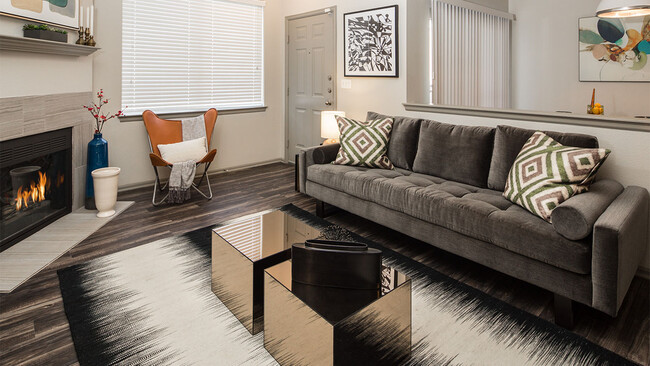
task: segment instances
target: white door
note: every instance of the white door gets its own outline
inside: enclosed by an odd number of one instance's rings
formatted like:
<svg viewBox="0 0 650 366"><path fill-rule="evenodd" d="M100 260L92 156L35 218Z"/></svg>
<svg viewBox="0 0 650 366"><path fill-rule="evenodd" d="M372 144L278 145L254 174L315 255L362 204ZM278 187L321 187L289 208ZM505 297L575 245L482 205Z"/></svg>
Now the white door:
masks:
<svg viewBox="0 0 650 366"><path fill-rule="evenodd" d="M336 110L336 89L335 85L336 77L335 23L336 15L331 12L307 16L288 20L288 51L287 55L288 85L288 129L286 149L287 160L292 161L300 148L319 145L323 140L320 136L320 112L324 110Z"/></svg>

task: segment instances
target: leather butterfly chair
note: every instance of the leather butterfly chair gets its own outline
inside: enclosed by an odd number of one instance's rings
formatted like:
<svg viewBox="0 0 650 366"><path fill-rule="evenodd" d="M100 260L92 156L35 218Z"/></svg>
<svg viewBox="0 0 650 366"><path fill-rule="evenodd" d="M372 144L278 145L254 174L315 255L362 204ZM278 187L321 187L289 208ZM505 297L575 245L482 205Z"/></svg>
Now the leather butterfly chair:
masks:
<svg viewBox="0 0 650 366"><path fill-rule="evenodd" d="M161 186L158 169L160 167L166 167L171 170L172 164L163 159L158 148L158 144L169 144L183 142L181 121L165 120L160 118L152 111L146 109L142 116L148 135L151 153L149 155L156 176L152 201L153 206L157 206L165 201L169 195L169 191L162 199L156 202L156 196L158 191L162 194L167 187L168 182ZM213 149L197 162L197 168L200 164L204 166L203 174L197 183L193 182L192 187L204 197L209 199L213 197L207 172L209 167L217 153L217 149ZM208 146L209 146L216 121L218 112L213 107L204 114L205 127ZM208 188L208 194L202 192L199 187L205 178Z"/></svg>

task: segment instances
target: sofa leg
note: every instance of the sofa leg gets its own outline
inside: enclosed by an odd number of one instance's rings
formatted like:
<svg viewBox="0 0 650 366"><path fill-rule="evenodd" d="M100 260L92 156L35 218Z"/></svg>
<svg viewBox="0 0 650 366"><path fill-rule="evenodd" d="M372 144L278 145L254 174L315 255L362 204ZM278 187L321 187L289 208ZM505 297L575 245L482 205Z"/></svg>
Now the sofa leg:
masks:
<svg viewBox="0 0 650 366"><path fill-rule="evenodd" d="M325 216L325 202L318 200L316 202L316 215L321 218L324 218Z"/></svg>
<svg viewBox="0 0 650 366"><path fill-rule="evenodd" d="M573 300L557 294L554 294L554 309L555 323L560 326L569 330L573 329L574 325Z"/></svg>

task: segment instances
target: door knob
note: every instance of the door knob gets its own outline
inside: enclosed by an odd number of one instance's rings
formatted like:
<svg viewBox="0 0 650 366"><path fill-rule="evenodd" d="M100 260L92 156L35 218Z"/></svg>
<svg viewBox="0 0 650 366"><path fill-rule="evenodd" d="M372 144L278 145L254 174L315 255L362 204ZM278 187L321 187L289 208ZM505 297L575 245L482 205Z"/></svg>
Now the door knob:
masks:
<svg viewBox="0 0 650 366"><path fill-rule="evenodd" d="M331 106L332 104L332 102L330 101L326 101L325 104L327 106Z"/></svg>

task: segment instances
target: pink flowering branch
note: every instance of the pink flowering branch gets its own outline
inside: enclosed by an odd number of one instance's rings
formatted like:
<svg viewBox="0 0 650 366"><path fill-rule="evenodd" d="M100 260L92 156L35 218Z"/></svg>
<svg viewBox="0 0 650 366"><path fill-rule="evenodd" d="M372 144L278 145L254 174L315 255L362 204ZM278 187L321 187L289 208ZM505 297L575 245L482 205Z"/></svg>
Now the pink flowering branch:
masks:
<svg viewBox="0 0 650 366"><path fill-rule="evenodd" d="M97 93L98 103L92 103L92 105L84 105L83 107L88 110L95 120L96 126L95 133L101 133L105 122L113 118L118 117L124 116L123 110L119 110L117 113L111 114L102 113L101 109L105 105L109 103L109 99L104 97L103 89L99 89L101 90Z"/></svg>

